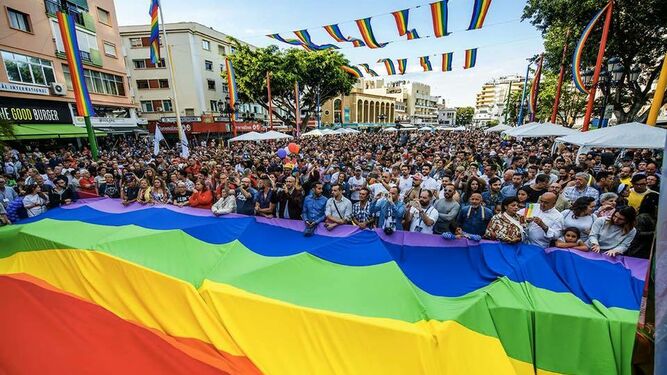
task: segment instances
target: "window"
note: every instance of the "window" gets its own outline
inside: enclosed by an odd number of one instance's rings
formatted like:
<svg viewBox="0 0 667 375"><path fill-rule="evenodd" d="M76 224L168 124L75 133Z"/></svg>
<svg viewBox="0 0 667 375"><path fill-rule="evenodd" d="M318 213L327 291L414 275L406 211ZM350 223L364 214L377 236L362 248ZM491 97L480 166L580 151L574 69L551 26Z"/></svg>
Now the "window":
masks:
<svg viewBox="0 0 667 375"><path fill-rule="evenodd" d="M131 47L134 48L141 47L143 46L142 39L143 38L130 38Z"/></svg>
<svg viewBox="0 0 667 375"><path fill-rule="evenodd" d="M185 108L185 115L188 116L194 116L195 114L195 112L193 108Z"/></svg>
<svg viewBox="0 0 667 375"><path fill-rule="evenodd" d="M202 48L205 50L210 51L210 42L207 40L202 40Z"/></svg>
<svg viewBox="0 0 667 375"><path fill-rule="evenodd" d="M213 80L209 80L211 79L207 80L208 89L211 90L215 90L216 88L216 82Z"/></svg>
<svg viewBox="0 0 667 375"><path fill-rule="evenodd" d="M210 108L212 112L218 112L218 102L215 100L211 100L210 103Z"/></svg>
<svg viewBox="0 0 667 375"><path fill-rule="evenodd" d="M136 81L137 85L137 88L140 89L148 89L149 87L149 85L148 80L138 80Z"/></svg>
<svg viewBox="0 0 667 375"><path fill-rule="evenodd" d="M116 46L114 44L107 42L103 42L104 50L105 55L116 58L117 56Z"/></svg>
<svg viewBox="0 0 667 375"><path fill-rule="evenodd" d="M10 52L2 51L1 53L8 76L9 82L15 82L42 85L47 85L55 81L54 73L51 61Z"/></svg>
<svg viewBox="0 0 667 375"><path fill-rule="evenodd" d="M212 61L206 60L205 61L205 69L208 71L212 71L213 69L213 65Z"/></svg>
<svg viewBox="0 0 667 375"><path fill-rule="evenodd" d="M219 55L224 56L226 55L226 50L225 46L221 45L218 46L218 51Z"/></svg>
<svg viewBox="0 0 667 375"><path fill-rule="evenodd" d="M220 71L221 73L225 72L226 67L225 64L220 64Z"/></svg>
<svg viewBox="0 0 667 375"><path fill-rule="evenodd" d="M169 84L167 79L159 79L159 88L169 88Z"/></svg>
<svg viewBox="0 0 667 375"><path fill-rule="evenodd" d="M106 10L98 7L97 9L98 11L98 18L100 22L107 25L111 25L111 20L110 13Z"/></svg>
<svg viewBox="0 0 667 375"><path fill-rule="evenodd" d="M84 69L84 77L89 92L98 94L102 94L118 96L125 96L125 90L123 77L102 72ZM72 87L70 70L68 66L63 64L63 69L68 89Z"/></svg>
<svg viewBox="0 0 667 375"><path fill-rule="evenodd" d="M141 101L141 108L143 112L154 112L153 109L153 105L152 101Z"/></svg>
<svg viewBox="0 0 667 375"><path fill-rule="evenodd" d="M31 32L31 28L29 15L19 11L9 8L7 8L8 15L10 27L11 28L19 30L26 32Z"/></svg>
<svg viewBox="0 0 667 375"><path fill-rule="evenodd" d="M172 107L171 100L163 100L162 103L163 107L163 111L166 112L171 112L173 111Z"/></svg>
<svg viewBox="0 0 667 375"><path fill-rule="evenodd" d="M141 90L146 89L158 89L169 88L169 84L167 79L151 79L149 80L145 79L141 79L143 80L138 80L136 81L137 85L137 88Z"/></svg>
<svg viewBox="0 0 667 375"><path fill-rule="evenodd" d="M135 69L145 69L146 67L145 60L133 60L133 64Z"/></svg>

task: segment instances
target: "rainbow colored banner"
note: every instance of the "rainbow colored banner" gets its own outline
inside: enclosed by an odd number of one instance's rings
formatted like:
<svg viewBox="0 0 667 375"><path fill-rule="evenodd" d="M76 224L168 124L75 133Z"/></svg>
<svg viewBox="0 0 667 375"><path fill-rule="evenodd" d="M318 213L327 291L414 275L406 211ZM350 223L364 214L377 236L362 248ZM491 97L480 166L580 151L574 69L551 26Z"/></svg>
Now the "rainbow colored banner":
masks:
<svg viewBox="0 0 667 375"><path fill-rule="evenodd" d="M539 91L539 87L542 69L543 63L543 55L537 65L537 69L535 75L532 81L529 93L529 110L531 114L531 121L534 121L534 116L537 112L537 107Z"/></svg>
<svg viewBox="0 0 667 375"><path fill-rule="evenodd" d="M527 374L630 374L635 333L648 261L640 259L521 244L513 245L491 241L451 240L421 233L397 232L389 236L381 230L362 230L345 224L329 232L320 225L312 237L304 238L302 221L230 215L215 218L210 211L190 207L122 205L118 200L82 201L0 229L0 333L0 364L14 374L74 373L78 372L136 374Z"/></svg>
<svg viewBox="0 0 667 375"><path fill-rule="evenodd" d="M80 51L76 34L75 22L72 16L58 11L57 16L60 31L63 42L64 50L68 64L74 93L78 116L94 116L95 112L90 97L84 77L84 71Z"/></svg>
<svg viewBox="0 0 667 375"><path fill-rule="evenodd" d="M341 70L342 69L348 73L352 75L356 78L362 78L363 76L362 72L356 67L344 66L345 65L341 66Z"/></svg>
<svg viewBox="0 0 667 375"><path fill-rule="evenodd" d="M381 63L383 63L384 64L388 75L395 75L396 73L395 65L394 64L392 60L387 58L382 58L384 59L380 59L376 62Z"/></svg>
<svg viewBox="0 0 667 375"><path fill-rule="evenodd" d="M400 36L406 35L408 32L409 9L403 9L405 10L396 11L392 13L396 23L399 35Z"/></svg>
<svg viewBox="0 0 667 375"><path fill-rule="evenodd" d="M420 38L416 30L417 29L413 29L409 31L408 31L406 35L408 40L420 39L418 38Z"/></svg>
<svg viewBox="0 0 667 375"><path fill-rule="evenodd" d="M482 28L486 16L492 1L493 0L474 0L473 11L471 18L470 24L468 30L473 30Z"/></svg>
<svg viewBox="0 0 667 375"><path fill-rule="evenodd" d="M335 45L331 44L319 45L312 42L311 37L308 31L304 29L304 30L293 31L294 33L301 42L311 50L318 51L326 50L331 49L339 49L339 47Z"/></svg>
<svg viewBox="0 0 667 375"><path fill-rule="evenodd" d="M372 77L377 77L378 75L378 73L372 69L370 68L369 64L365 63L361 64L358 64Z"/></svg>
<svg viewBox="0 0 667 375"><path fill-rule="evenodd" d="M464 69L468 69L473 68L476 64L477 52L477 48L472 48L474 49L467 49L465 52L464 66L463 67Z"/></svg>
<svg viewBox="0 0 667 375"><path fill-rule="evenodd" d="M590 35L595 25L611 3L607 3L590 21L584 29L579 40L576 45L573 53L572 64L572 73L574 86L583 94L589 94L589 89L586 88L581 75L581 62L583 54L583 50L586 42Z"/></svg>
<svg viewBox="0 0 667 375"><path fill-rule="evenodd" d="M367 17L369 18L359 19L355 21L358 28L367 47L372 49L385 47L389 43L379 43L376 39L373 33L371 23L371 17Z"/></svg>
<svg viewBox="0 0 667 375"><path fill-rule="evenodd" d="M407 65L407 58L403 58L401 59L397 59L398 71L399 74L401 75L405 74Z"/></svg>
<svg viewBox="0 0 667 375"><path fill-rule="evenodd" d="M158 64L160 61L159 24L158 20L159 8L159 0L152 0L151 5L149 10L149 14L151 17L151 27L150 32L149 43L150 59L153 64Z"/></svg>
<svg viewBox="0 0 667 375"><path fill-rule="evenodd" d="M423 56L419 58L421 67L423 68L423 71L432 71L432 67L429 56Z"/></svg>
<svg viewBox="0 0 667 375"><path fill-rule="evenodd" d="M442 37L448 35L447 28L447 16L448 18L447 6L448 0L443 0L436 2L430 4L431 16L433 25L434 35L437 38Z"/></svg>
<svg viewBox="0 0 667 375"><path fill-rule="evenodd" d="M275 34L270 34L266 36L273 39L274 39L287 44L298 46L304 46L304 44L301 40L295 39L286 39L281 36L277 33Z"/></svg>
<svg viewBox="0 0 667 375"><path fill-rule="evenodd" d="M225 60L226 70L227 74L226 74L228 90L228 94L230 99L230 107L234 109L234 113L231 115L235 121L237 119L236 104L238 101L238 93L235 74L234 68L232 62L227 57Z"/></svg>
<svg viewBox="0 0 667 375"><path fill-rule="evenodd" d="M365 46L364 42L360 39L349 37L345 37L337 24L331 24L333 25L322 26L327 32L335 41L343 43L344 42L351 42L354 47L361 47Z"/></svg>
<svg viewBox="0 0 667 375"><path fill-rule="evenodd" d="M450 71L452 70L452 68L453 52L448 52L450 53L443 53L442 56L442 68L441 68L443 72Z"/></svg>

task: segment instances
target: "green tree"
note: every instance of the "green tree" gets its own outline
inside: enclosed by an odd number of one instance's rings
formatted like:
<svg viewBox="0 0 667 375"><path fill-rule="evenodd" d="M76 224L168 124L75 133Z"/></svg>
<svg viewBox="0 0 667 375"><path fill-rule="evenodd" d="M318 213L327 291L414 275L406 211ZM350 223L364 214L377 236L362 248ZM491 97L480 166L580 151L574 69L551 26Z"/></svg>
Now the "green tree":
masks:
<svg viewBox="0 0 667 375"><path fill-rule="evenodd" d="M490 127L495 126L499 124L499 120L495 119L491 119L493 120L488 121L487 126Z"/></svg>
<svg viewBox="0 0 667 375"><path fill-rule="evenodd" d="M457 108L456 109L456 121L458 125L467 125L471 123L474 113L474 108L472 107L459 107Z"/></svg>
<svg viewBox="0 0 667 375"><path fill-rule="evenodd" d="M282 51L277 47L272 45L265 48L254 49L236 42L236 51L230 58L234 66L240 101L256 103L268 110L268 99L266 81L267 72L270 72L272 101L274 116L289 124L295 124L295 95L294 84L298 81L300 92L299 101L302 118L300 126L304 127L316 110L318 91L320 104L337 96L349 94L356 79L341 69L341 65L348 65L349 61L340 53L332 50L316 52L308 52L304 50L293 48Z"/></svg>
<svg viewBox="0 0 667 375"><path fill-rule="evenodd" d="M14 133L13 131L13 127L11 122L5 119L0 119L0 145L4 144L3 143L3 140L6 139L13 137Z"/></svg>
<svg viewBox="0 0 667 375"><path fill-rule="evenodd" d="M620 83L608 99L608 103L614 106L616 117L622 122L645 120L651 98L651 88L659 73L662 58L667 51L664 35L667 22L667 0L615 0L614 10L605 57L619 56L623 65L624 72ZM568 53L565 60L566 68L566 80L571 81L571 61L572 53L582 31L594 14L606 4L608 0L528 0L524 10L523 18L528 20L542 32L545 42L545 69L557 74L560 68L563 44L568 43ZM594 29L585 47L581 69L595 64L602 28L603 18ZM629 82L629 71L634 66L638 66L642 71L638 82ZM667 104L667 95L663 101Z"/></svg>

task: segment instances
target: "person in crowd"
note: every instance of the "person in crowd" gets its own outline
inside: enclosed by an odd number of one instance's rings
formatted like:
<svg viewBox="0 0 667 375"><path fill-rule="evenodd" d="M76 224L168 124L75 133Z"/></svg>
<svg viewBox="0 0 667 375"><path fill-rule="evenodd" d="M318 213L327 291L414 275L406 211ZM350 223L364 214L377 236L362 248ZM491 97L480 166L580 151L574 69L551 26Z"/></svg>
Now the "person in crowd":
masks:
<svg viewBox="0 0 667 375"><path fill-rule="evenodd" d="M501 202L502 212L493 216L490 221L483 237L493 240L509 243L517 243L521 242L525 234L524 218L518 215L519 207L518 198L514 197L508 197Z"/></svg>
<svg viewBox="0 0 667 375"><path fill-rule="evenodd" d="M54 208L66 205L73 203L76 199L75 192L68 186L66 177L60 176L54 178L54 187L48 194L49 201L48 208Z"/></svg>
<svg viewBox="0 0 667 375"><path fill-rule="evenodd" d="M81 173L81 177L79 180L79 187L80 185L79 193L82 198L89 198L98 196L97 188L95 180L87 169L83 169Z"/></svg>
<svg viewBox="0 0 667 375"><path fill-rule="evenodd" d="M0 204L6 209L9 203L16 199L18 195L14 189L6 184L7 180L4 176L0 176Z"/></svg>
<svg viewBox="0 0 667 375"><path fill-rule="evenodd" d="M597 190L599 195L606 193L611 191L613 187L613 174L605 170L600 170L596 175L596 182L591 186Z"/></svg>
<svg viewBox="0 0 667 375"><path fill-rule="evenodd" d="M511 178L511 182L509 185L505 185L501 190L501 195L504 197L510 197L517 196L518 189L523 186L523 174L521 173L514 172Z"/></svg>
<svg viewBox="0 0 667 375"><path fill-rule="evenodd" d="M595 209L596 205L595 199L592 197L586 196L582 196L573 202L571 208L563 211L561 213L563 217L563 227L568 228L574 227L578 229L580 235L580 239L584 242L587 241L591 228L594 222L597 218L593 213Z"/></svg>
<svg viewBox="0 0 667 375"><path fill-rule="evenodd" d="M482 196L485 206L492 208L501 203L505 199L501 192L502 183L499 177L491 177L488 182L488 190L482 193Z"/></svg>
<svg viewBox="0 0 667 375"><path fill-rule="evenodd" d="M173 206L182 207L189 206L189 200L192 194L193 193L188 191L185 183L180 181L176 185L174 192L171 197Z"/></svg>
<svg viewBox="0 0 667 375"><path fill-rule="evenodd" d="M632 186L628 198L628 205L632 207L637 211L638 211L642 202L644 198L650 191L647 187L647 179L646 175L642 174L635 174L631 179L631 184Z"/></svg>
<svg viewBox="0 0 667 375"><path fill-rule="evenodd" d="M163 181L159 178L154 178L151 191L152 199L153 203L158 204L167 204L170 200L170 195L168 189L164 185Z"/></svg>
<svg viewBox="0 0 667 375"><path fill-rule="evenodd" d="M486 187L485 182L480 178L475 176L471 176L466 183L465 188L461 197L461 205L467 205L472 194L477 193L482 195Z"/></svg>
<svg viewBox="0 0 667 375"><path fill-rule="evenodd" d="M423 178L422 184L422 188L425 189L431 190L434 195L438 190L440 185L438 181L431 176L431 164L424 164L421 169L422 174Z"/></svg>
<svg viewBox="0 0 667 375"><path fill-rule="evenodd" d="M400 193L400 197L405 203L405 196L413 187L413 178L410 173L410 167L407 165L401 165L401 173L398 179L398 185Z"/></svg>
<svg viewBox="0 0 667 375"><path fill-rule="evenodd" d="M594 252L599 253L603 252L604 254L612 257L626 252L635 236L636 232L635 226L636 222L636 210L632 207L624 207L614 212L611 217L602 217L597 219L592 226L587 245Z"/></svg>
<svg viewBox="0 0 667 375"><path fill-rule="evenodd" d="M550 176L543 174L538 174L535 178L534 182L528 185L523 186L523 188L526 192L528 196L527 203L537 203L539 199L542 195L548 191L548 187L550 182Z"/></svg>
<svg viewBox="0 0 667 375"><path fill-rule="evenodd" d="M551 243L561 235L563 218L561 213L554 208L557 200L556 194L546 192L541 196L539 204L533 204L519 211L519 215L525 216L525 221L528 223L525 237L523 242L539 246L543 248L549 247Z"/></svg>
<svg viewBox="0 0 667 375"><path fill-rule="evenodd" d="M409 208L406 211L406 222L409 223L410 232L418 232L422 233L433 234L433 228L438 218L438 212L432 205L433 192L427 189L423 189L420 194L418 201L412 201L408 204Z"/></svg>
<svg viewBox="0 0 667 375"><path fill-rule="evenodd" d="M618 196L616 206L620 208L620 207L624 207L629 205L628 200L628 198L630 194L630 186L625 184L621 183L617 188L616 192Z"/></svg>
<svg viewBox="0 0 667 375"><path fill-rule="evenodd" d="M417 173L412 176L412 182L413 186L405 192L403 200L407 205L409 202L418 201L422 191L426 189L422 188L423 176L421 173Z"/></svg>
<svg viewBox="0 0 667 375"><path fill-rule="evenodd" d="M600 207L595 210L594 214L597 218L604 217L610 217L616 209L617 205L618 195L612 192L607 192L609 193L604 193L600 195L599 199Z"/></svg>
<svg viewBox="0 0 667 375"><path fill-rule="evenodd" d="M374 216L371 214L370 189L366 188L362 188L359 192L359 196L360 198L359 202L354 203L352 207L351 223L357 226L361 229L369 229L373 227L374 221Z"/></svg>
<svg viewBox="0 0 667 375"><path fill-rule="evenodd" d="M566 227L563 231L563 235L556 240L555 246L559 248L564 248L573 249L581 251L589 251L588 247L585 243L580 237L580 232L578 228L574 227Z"/></svg>
<svg viewBox="0 0 667 375"><path fill-rule="evenodd" d="M23 198L22 201L28 217L34 217L42 214L46 212L49 201L48 195L41 191L41 187L36 183L34 184L26 185L26 194Z"/></svg>
<svg viewBox="0 0 667 375"><path fill-rule="evenodd" d="M517 190L516 196L518 200L518 204L521 209L525 208L531 203L528 201L529 197L529 193L526 187L522 187Z"/></svg>
<svg viewBox="0 0 667 375"><path fill-rule="evenodd" d="M213 202L213 195L211 191L207 187L205 183L201 180L197 180L194 190L192 194L189 199L189 207L210 209Z"/></svg>
<svg viewBox="0 0 667 375"><path fill-rule="evenodd" d="M470 234L474 234L482 236L485 232L488 225L493 215L493 211L490 209L482 205L483 201L482 196L479 192L472 192L467 204L463 204L457 216L457 224L461 227L463 231Z"/></svg>
<svg viewBox="0 0 667 375"><path fill-rule="evenodd" d="M136 201L141 204L151 204L152 202L152 196L151 192L153 187L149 184L148 180L142 179L139 182L139 189Z"/></svg>
<svg viewBox="0 0 667 375"><path fill-rule="evenodd" d="M557 197L557 201L555 207L558 211L562 211L570 208L571 204L561 193L562 192L562 188L560 184L556 182L549 184L548 191L556 195Z"/></svg>
<svg viewBox="0 0 667 375"><path fill-rule="evenodd" d="M134 178L125 181L121 189L121 202L124 206L128 206L132 203L136 202L139 192L139 188L137 184L137 180Z"/></svg>
<svg viewBox="0 0 667 375"><path fill-rule="evenodd" d="M264 178L261 179L258 187L260 189L256 195L255 210L255 215L269 218L273 218L275 213L275 192L273 188L272 183L268 176L265 175Z"/></svg>
<svg viewBox="0 0 667 375"><path fill-rule="evenodd" d="M435 201L434 206L438 213L438 217L433 231L436 234L441 234L448 230L451 222L456 220L460 209L460 204L453 198L456 191L454 184L450 183L444 187L444 197Z"/></svg>
<svg viewBox="0 0 667 375"><path fill-rule="evenodd" d="M593 181L591 175L585 172L580 172L575 175L574 184L573 186L566 187L563 191L564 198L572 204L580 197L590 197L597 201L599 197L599 193L597 189L592 186L590 186Z"/></svg>
<svg viewBox="0 0 667 375"><path fill-rule="evenodd" d="M659 176L654 174L655 175L647 175L646 180L647 178L647 188L652 191L659 192L660 190L660 178Z"/></svg>
<svg viewBox="0 0 667 375"><path fill-rule="evenodd" d="M236 197L237 213L247 215L252 215L254 214L257 191L251 187L251 181L249 177L243 177L239 186L236 190Z"/></svg>
<svg viewBox="0 0 667 375"><path fill-rule="evenodd" d="M352 215L352 204L350 200L343 196L340 186L339 184L333 184L331 190L332 197L328 199L325 208L325 214L326 218L324 226L328 230L332 230L339 225L345 224L349 222Z"/></svg>
<svg viewBox="0 0 667 375"><path fill-rule="evenodd" d="M382 196L371 202L371 213L377 216L377 227L382 229L388 236L398 230L403 230L402 220L405 214L405 204L400 198L399 188L396 186L392 186L386 195Z"/></svg>
<svg viewBox="0 0 667 375"><path fill-rule="evenodd" d="M296 178L292 176L288 176L285 180L283 187L278 189L277 193L275 194L276 216L280 218L299 220L301 220L303 200L304 202L303 192Z"/></svg>
<svg viewBox="0 0 667 375"><path fill-rule="evenodd" d="M446 240L468 239L474 241L480 241L482 238L482 236L476 234L472 234L464 232L462 228L455 222L450 222L449 230L441 234L441 237Z"/></svg>
<svg viewBox="0 0 667 375"><path fill-rule="evenodd" d="M326 218L326 206L328 201L327 198L322 195L323 189L323 184L317 181L314 185L310 194L305 198L304 202L302 215L305 225L304 236L308 237L313 235L317 225L324 221Z"/></svg>
<svg viewBox="0 0 667 375"><path fill-rule="evenodd" d="M100 197L113 198L120 198L120 190L118 185L113 175L107 172L104 176L104 182L100 184L98 190L98 194Z"/></svg>
<svg viewBox="0 0 667 375"><path fill-rule="evenodd" d="M220 197L218 200L211 208L212 213L216 216L220 216L225 215L232 213L236 213L236 203L235 190L226 188L219 191Z"/></svg>
<svg viewBox="0 0 667 375"><path fill-rule="evenodd" d="M362 188L367 186L367 182L366 178L362 176L362 169L360 166L356 166L354 171L354 175L349 178L347 182L349 186L350 192L350 199L353 204L359 201L359 192Z"/></svg>

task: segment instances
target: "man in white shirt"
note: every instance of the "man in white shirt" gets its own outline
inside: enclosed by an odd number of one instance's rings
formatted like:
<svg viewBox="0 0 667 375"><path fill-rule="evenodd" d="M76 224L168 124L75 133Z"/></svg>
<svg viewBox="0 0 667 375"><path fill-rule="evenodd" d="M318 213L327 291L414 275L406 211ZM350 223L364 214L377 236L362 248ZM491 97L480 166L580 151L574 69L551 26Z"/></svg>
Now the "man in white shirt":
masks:
<svg viewBox="0 0 667 375"><path fill-rule="evenodd" d="M410 228L408 229L412 232L418 232L430 234L433 234L433 228L439 216L438 211L431 204L433 196L431 190L422 190L419 196L419 202L410 202L407 215L407 219L410 223Z"/></svg>
<svg viewBox="0 0 667 375"><path fill-rule="evenodd" d="M554 208L558 197L550 191L541 195L539 204L533 204L529 217L525 217L528 223L527 230L527 235L523 242L535 245L545 248L549 247L552 240L556 240L562 231L563 221L563 217L561 213ZM519 215L525 216L528 207L519 211Z"/></svg>
<svg viewBox="0 0 667 375"><path fill-rule="evenodd" d="M341 186L337 184L332 186L332 197L328 199L325 208L325 212L326 220L324 225L327 230L332 230L337 226L343 224L348 223L352 215L352 204L349 199L343 196Z"/></svg>
<svg viewBox="0 0 667 375"><path fill-rule="evenodd" d="M423 189L431 190L434 194L437 193L440 187L440 183L437 180L430 176L431 166L425 163L422 167L422 173L424 177L421 185Z"/></svg>
<svg viewBox="0 0 667 375"><path fill-rule="evenodd" d="M410 167L404 164L401 168L401 174L398 180L398 186L400 194L400 199L403 200L405 193L410 190L413 186L413 180L410 174Z"/></svg>
<svg viewBox="0 0 667 375"><path fill-rule="evenodd" d="M361 188L366 187L366 179L362 175L362 168L358 166L355 169L354 175L348 179L348 183L349 191L351 192L350 196L350 200L354 203L359 202L359 192Z"/></svg>
<svg viewBox="0 0 667 375"><path fill-rule="evenodd" d="M392 181L390 172L384 171L381 177L376 183L372 184L368 187L371 193L371 200L378 199L380 195L386 196L391 188L397 185Z"/></svg>

